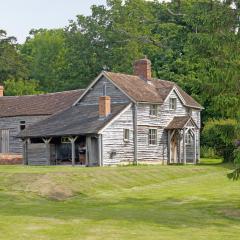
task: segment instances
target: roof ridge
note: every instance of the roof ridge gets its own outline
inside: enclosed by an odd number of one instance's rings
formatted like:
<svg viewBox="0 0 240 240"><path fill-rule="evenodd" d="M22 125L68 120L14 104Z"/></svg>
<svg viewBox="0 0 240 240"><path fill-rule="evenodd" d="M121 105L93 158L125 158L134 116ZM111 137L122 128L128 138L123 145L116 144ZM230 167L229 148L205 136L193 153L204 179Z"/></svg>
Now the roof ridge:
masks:
<svg viewBox="0 0 240 240"><path fill-rule="evenodd" d="M48 93L35 94L23 95L7 96L0 97L3 98L14 98L23 97L27 97L42 96L46 96L58 94L69 93L74 92L83 91L86 89L76 89L72 90L68 90L56 92Z"/></svg>

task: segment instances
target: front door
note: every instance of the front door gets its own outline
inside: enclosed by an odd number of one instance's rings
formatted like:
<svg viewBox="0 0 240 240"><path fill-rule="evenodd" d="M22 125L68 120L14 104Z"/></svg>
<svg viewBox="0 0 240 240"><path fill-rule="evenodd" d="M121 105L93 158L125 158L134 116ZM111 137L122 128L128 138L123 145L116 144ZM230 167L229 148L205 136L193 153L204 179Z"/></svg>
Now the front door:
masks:
<svg viewBox="0 0 240 240"><path fill-rule="evenodd" d="M172 138L171 143L171 163L177 163L177 135L176 132Z"/></svg>

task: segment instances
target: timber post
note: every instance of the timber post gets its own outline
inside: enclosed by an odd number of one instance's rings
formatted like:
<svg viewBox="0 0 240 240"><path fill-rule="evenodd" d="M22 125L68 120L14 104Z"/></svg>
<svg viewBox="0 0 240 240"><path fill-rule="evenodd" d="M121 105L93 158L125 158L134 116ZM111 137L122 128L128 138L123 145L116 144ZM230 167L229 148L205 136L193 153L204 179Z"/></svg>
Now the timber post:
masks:
<svg viewBox="0 0 240 240"><path fill-rule="evenodd" d="M75 156L76 158L75 153L75 141L76 141L78 137L76 136L75 138L71 137L69 137L69 141L71 142L72 156L72 165L74 168L75 164Z"/></svg>
<svg viewBox="0 0 240 240"><path fill-rule="evenodd" d="M28 140L30 139L24 139L23 142L23 165L28 165Z"/></svg>
<svg viewBox="0 0 240 240"><path fill-rule="evenodd" d="M133 127L134 131L133 129L134 137L134 164L137 165L138 165L138 126L137 121L138 115L137 111L138 113L138 108L136 102L133 107Z"/></svg>
<svg viewBox="0 0 240 240"><path fill-rule="evenodd" d="M42 138L43 142L44 141L46 148L47 161L47 165L51 166L49 165L51 165L51 161L50 156L51 155L50 152L50 140L51 142L52 138Z"/></svg>
<svg viewBox="0 0 240 240"><path fill-rule="evenodd" d="M194 132L194 164L198 163L197 162L197 135L195 130Z"/></svg>
<svg viewBox="0 0 240 240"><path fill-rule="evenodd" d="M186 165L186 131L187 130L183 129L183 164Z"/></svg>

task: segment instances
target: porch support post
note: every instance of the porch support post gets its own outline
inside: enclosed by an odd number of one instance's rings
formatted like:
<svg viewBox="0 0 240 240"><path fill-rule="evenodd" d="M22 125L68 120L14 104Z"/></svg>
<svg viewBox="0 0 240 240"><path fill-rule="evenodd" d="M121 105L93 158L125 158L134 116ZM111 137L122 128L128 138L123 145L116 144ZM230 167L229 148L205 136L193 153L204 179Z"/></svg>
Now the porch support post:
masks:
<svg viewBox="0 0 240 240"><path fill-rule="evenodd" d="M187 130L183 129L183 164L186 164L186 131Z"/></svg>
<svg viewBox="0 0 240 240"><path fill-rule="evenodd" d="M29 139L27 138L28 139L24 139L23 142L23 165L28 165L28 143Z"/></svg>
<svg viewBox="0 0 240 240"><path fill-rule="evenodd" d="M133 107L133 130L134 138L133 136L134 140L134 159L133 164L139 165L138 164L138 125L137 121L138 117L138 107L136 103L135 103Z"/></svg>
<svg viewBox="0 0 240 240"><path fill-rule="evenodd" d="M99 158L98 156L99 160L99 166L103 166L103 150L102 139L102 135L101 133L98 137L98 154Z"/></svg>
<svg viewBox="0 0 240 240"><path fill-rule="evenodd" d="M197 135L195 130L193 130L194 136L194 164L198 163L197 162Z"/></svg>
<svg viewBox="0 0 240 240"><path fill-rule="evenodd" d="M46 148L47 163L47 165L51 166L49 165L51 165L50 152L50 141L53 139L51 138L42 138L43 142L44 141Z"/></svg>
<svg viewBox="0 0 240 240"><path fill-rule="evenodd" d="M75 166L75 141L76 141L78 137L72 138L74 137L69 137L69 141L71 142L72 156L72 166Z"/></svg>
<svg viewBox="0 0 240 240"><path fill-rule="evenodd" d="M181 130L178 131L179 140L178 145L179 143L179 154L178 159L179 163L183 162L181 160L181 138L182 140L181 135Z"/></svg>
<svg viewBox="0 0 240 240"><path fill-rule="evenodd" d="M171 130L168 130L168 162L170 165L171 161Z"/></svg>

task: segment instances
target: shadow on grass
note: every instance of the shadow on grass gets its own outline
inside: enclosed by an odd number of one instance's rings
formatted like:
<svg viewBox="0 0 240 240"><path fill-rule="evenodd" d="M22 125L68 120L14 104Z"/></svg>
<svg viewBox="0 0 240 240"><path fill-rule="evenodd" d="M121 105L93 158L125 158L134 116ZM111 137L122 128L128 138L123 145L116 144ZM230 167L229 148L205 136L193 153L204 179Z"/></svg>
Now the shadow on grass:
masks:
<svg viewBox="0 0 240 240"><path fill-rule="evenodd" d="M209 227L209 223L213 227L227 227L239 221L240 216L232 216L231 214L239 203L236 201L229 202L216 200L208 201L204 199L196 198L183 199L169 198L161 200L155 200L147 198L127 198L104 201L98 199L77 197L69 201L63 202L56 202L38 198L31 199L23 197L17 197L0 192L1 203L0 204L0 217L9 216L16 216L20 218L30 217L51 218L63 220L68 220L77 219L81 220L86 219L93 221L93 224L99 221L109 220L116 221L128 221L136 224L140 223L151 224L157 224L172 228L193 227L198 229Z"/></svg>

